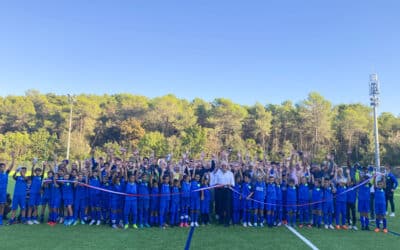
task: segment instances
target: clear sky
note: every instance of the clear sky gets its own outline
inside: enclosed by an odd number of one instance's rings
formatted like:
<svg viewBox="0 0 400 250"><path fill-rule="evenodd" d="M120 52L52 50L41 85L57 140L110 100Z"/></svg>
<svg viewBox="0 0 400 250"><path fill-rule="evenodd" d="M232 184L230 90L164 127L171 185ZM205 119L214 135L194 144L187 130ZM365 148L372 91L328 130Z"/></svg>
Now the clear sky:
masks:
<svg viewBox="0 0 400 250"><path fill-rule="evenodd" d="M73 93L93 93L97 94L127 92L152 97L172 93L180 97L190 99L199 97L210 101L217 97L227 97L240 104L269 103L279 103L288 99L296 102L305 98L310 91L317 91L335 104L359 102L369 105L368 88L369 73L377 71L381 80L381 105L380 110L400 114L398 99L400 91L399 75L400 63L400 1L336 0L332 1L310 0L305 1L289 0L264 1L208 0L179 1L165 0L123 0L13 1L0 2L0 95L21 94L33 88L45 93L52 92L60 94Z"/></svg>

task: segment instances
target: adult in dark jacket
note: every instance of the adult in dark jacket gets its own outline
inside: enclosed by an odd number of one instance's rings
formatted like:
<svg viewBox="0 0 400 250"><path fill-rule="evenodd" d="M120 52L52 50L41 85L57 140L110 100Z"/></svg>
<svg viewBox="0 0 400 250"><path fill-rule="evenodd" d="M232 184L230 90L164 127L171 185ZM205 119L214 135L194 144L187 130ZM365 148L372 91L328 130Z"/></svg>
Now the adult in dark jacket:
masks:
<svg viewBox="0 0 400 250"><path fill-rule="evenodd" d="M395 215L395 208L394 197L394 193L398 185L398 182L396 178L392 172L391 171L391 167L388 165L386 165L386 187L385 191L386 201L386 211L388 211L388 203L390 203L391 211L390 217L394 217Z"/></svg>

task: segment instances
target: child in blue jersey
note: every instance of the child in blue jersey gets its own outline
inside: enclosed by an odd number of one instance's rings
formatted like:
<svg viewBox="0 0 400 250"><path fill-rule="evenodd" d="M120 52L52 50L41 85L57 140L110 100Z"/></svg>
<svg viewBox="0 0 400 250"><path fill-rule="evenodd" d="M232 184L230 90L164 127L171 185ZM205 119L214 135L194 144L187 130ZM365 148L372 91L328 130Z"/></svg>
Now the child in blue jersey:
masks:
<svg viewBox="0 0 400 250"><path fill-rule="evenodd" d="M195 174L195 171L193 171L194 177L191 182L190 204L191 212L191 222L190 226L193 227L197 227L199 226L198 221L198 215L200 211L200 191L196 191L201 188L200 180L200 176L199 174Z"/></svg>
<svg viewBox="0 0 400 250"><path fill-rule="evenodd" d="M232 188L236 191L232 193L232 201L233 205L232 207L233 213L232 218L232 222L234 225L239 223L240 221L241 200L242 199L241 194L241 190L242 186L241 181L242 181L240 176L238 174L235 179L235 186Z"/></svg>
<svg viewBox="0 0 400 250"><path fill-rule="evenodd" d="M211 191L208 189L206 189L201 191L201 202L200 206L201 212L201 217L203 225L208 225L210 222L210 211L211 195ZM202 181L202 188L208 188L209 186L209 178L208 178L205 176L203 176Z"/></svg>
<svg viewBox="0 0 400 250"><path fill-rule="evenodd" d="M89 203L91 211L91 221L89 225L95 225L93 224L100 225L101 223L101 215L100 200L101 196L100 191L96 189L90 188L89 191ZM89 185L94 187L98 187L99 188L101 184L101 181L98 175L98 171L94 170L91 175L89 179Z"/></svg>
<svg viewBox="0 0 400 250"><path fill-rule="evenodd" d="M254 225L255 227L259 225L263 228L263 223L264 219L263 214L265 197L266 195L266 185L261 175L257 175L257 180L254 185L254 191L253 193L254 201L253 205L254 209Z"/></svg>
<svg viewBox="0 0 400 250"><path fill-rule="evenodd" d="M61 204L61 187L59 182L58 181L60 180L59 175L60 174L56 173L53 178L51 183L49 183L51 191L51 201L50 203L51 211L49 215L49 220L48 225L52 226L56 225L57 220L59 216L59 214L58 214Z"/></svg>
<svg viewBox="0 0 400 250"><path fill-rule="evenodd" d="M360 214L361 230L364 230L369 231L369 223L370 203L370 196L371 188L372 184L368 181L368 176L364 176L364 180L362 181L366 182L365 184L360 186L358 192L358 211Z"/></svg>
<svg viewBox="0 0 400 250"><path fill-rule="evenodd" d="M323 213L324 219L325 229L334 229L333 225L332 225L334 209L334 205L333 196L335 192L336 194L336 190L334 186L329 179L326 178L324 181L324 187L323 191L324 191Z"/></svg>
<svg viewBox="0 0 400 250"><path fill-rule="evenodd" d="M250 176L246 174L244 176L244 181L242 185L242 189L241 192L243 197L242 198L242 214L243 226L246 227L250 227L252 226L251 221L252 210L253 206L252 201L250 198L253 194L253 187L251 183L250 182Z"/></svg>
<svg viewBox="0 0 400 250"><path fill-rule="evenodd" d="M380 224L382 224L383 228L383 232L386 233L388 232L387 228L386 211L386 207L385 186L385 178L382 178L382 180L378 181L375 188L375 204L376 224L376 228L374 231L378 233L379 231L380 233Z"/></svg>
<svg viewBox="0 0 400 250"><path fill-rule="evenodd" d="M309 183L308 182L306 177L302 177L300 185L298 187L298 202L299 208L298 206L299 214L299 223L300 223L299 227L302 228L304 224L308 225L308 227L311 227L310 222L310 192L311 188Z"/></svg>
<svg viewBox="0 0 400 250"><path fill-rule="evenodd" d="M170 195L170 177L167 175L163 175L162 179L163 181L161 185L160 191L160 195L159 214L159 226L164 229L167 227L166 218L167 215L169 211Z"/></svg>
<svg viewBox="0 0 400 250"><path fill-rule="evenodd" d="M129 228L129 218L131 215L132 219L132 227L137 230L137 202L138 186L136 183L136 178L134 174L132 174L128 177L128 181L126 185L125 192L129 195L125 196L124 217L124 228L127 229Z"/></svg>
<svg viewBox="0 0 400 250"><path fill-rule="evenodd" d="M174 179L172 188L171 189L171 193L170 212L170 224L171 226L175 226L178 225L179 221L179 217L180 201L180 192L179 181L178 179Z"/></svg>
<svg viewBox="0 0 400 250"><path fill-rule="evenodd" d="M72 210L74 196L73 198L73 185L70 181L69 183L70 177L69 173L65 173L64 180L68 182L62 182L61 185L63 203L67 211L67 214L64 223L64 225L69 226L73 224L74 223L73 218L73 208Z"/></svg>
<svg viewBox="0 0 400 250"><path fill-rule="evenodd" d="M282 174L282 178L280 186L281 187L282 195L282 224L287 225L288 219L287 214L288 216L287 207L287 195L288 181L286 175L286 173L284 177Z"/></svg>
<svg viewBox="0 0 400 250"><path fill-rule="evenodd" d="M3 215L5 211L5 206L7 202L7 192L8 180L9 174L12 169L14 165L14 157L12 154L12 162L9 168L7 170L6 168L6 164L2 163L0 163L0 226L4 225L3 224Z"/></svg>
<svg viewBox="0 0 400 250"><path fill-rule="evenodd" d="M347 188L346 183L344 180L340 180L338 185L337 186L336 207L335 211L336 219L336 229L341 229L347 230L348 228L346 225L347 195L346 196Z"/></svg>
<svg viewBox="0 0 400 250"><path fill-rule="evenodd" d="M276 209L274 221L279 228L282 224L283 216L283 195L281 185L281 180L280 178L276 178L275 182L276 194L277 199L276 202Z"/></svg>
<svg viewBox="0 0 400 250"><path fill-rule="evenodd" d="M30 197L30 193L31 185L32 181L30 176L27 177L26 194L26 205L25 214L27 215L29 211L28 209L29 205L28 207ZM17 218L18 218L18 222L22 223L22 217L21 212L23 211L20 211L20 213Z"/></svg>
<svg viewBox="0 0 400 250"><path fill-rule="evenodd" d="M43 182L42 189L43 191L41 203L41 209L40 222L43 223L44 221L44 217L46 210L46 206L48 209L50 214L51 206L51 190L50 186L54 176L54 172L52 171L48 171L47 173L47 177Z"/></svg>
<svg viewBox="0 0 400 250"><path fill-rule="evenodd" d="M190 177L189 175L185 175L183 178L183 180L181 186L181 193L182 191L181 198L181 222L180 227L188 227L189 218L190 198Z"/></svg>
<svg viewBox="0 0 400 250"><path fill-rule="evenodd" d="M25 215L26 215L25 211L26 207L27 181L26 173L27 169L24 167L21 168L18 168L16 172L14 173L13 178L16 181L14 189L14 194L12 202L12 212L11 217L9 223L10 225L14 223L15 222L15 218L18 207L20 208L21 214L21 220L24 224L26 220ZM18 172L20 174L17 176Z"/></svg>
<svg viewBox="0 0 400 250"><path fill-rule="evenodd" d="M138 195L139 193L138 202L138 207L139 227L141 228L145 227L149 228L150 227L149 222L149 216L150 202L150 198L149 193L150 195L149 189L150 185L149 184L149 179L148 175L144 174L143 174L138 184Z"/></svg>
<svg viewBox="0 0 400 250"><path fill-rule="evenodd" d="M159 205L160 199L159 194L160 192L158 182L156 179L153 179L152 182L151 192L150 209L150 223L153 227L154 226L157 224L158 224L159 214Z"/></svg>
<svg viewBox="0 0 400 250"><path fill-rule="evenodd" d="M111 194L108 192L102 191L99 196L100 198L100 202L99 200L101 215L101 220L106 224L110 223L111 203ZM105 175L104 176L102 172L101 184L101 188L108 190L112 190L112 180L110 179L108 174Z"/></svg>
<svg viewBox="0 0 400 250"><path fill-rule="evenodd" d="M118 225L122 226L121 216L122 210L123 205L122 200L123 197L119 194L111 194L110 200L111 214L110 213L112 228L115 229L119 229ZM111 190L115 192L122 193L125 189L123 183L121 183L121 179L119 175L115 174L112 180Z"/></svg>
<svg viewBox="0 0 400 250"><path fill-rule="evenodd" d="M74 185L75 189L74 212L74 225L78 225L78 218L80 219L80 223L83 225L86 223L87 219L87 215L86 213L88 205L88 192L87 187L83 184L87 184L87 178L80 172L77 177L77 181Z"/></svg>
<svg viewBox="0 0 400 250"><path fill-rule="evenodd" d="M293 179L289 179L287 188L286 193L286 205L288 224L293 227L294 227L296 223L297 203L297 189L295 185L295 180Z"/></svg>
<svg viewBox="0 0 400 250"><path fill-rule="evenodd" d="M272 227L274 225L274 221L276 209L276 199L277 201L276 192L276 186L275 181L273 176L269 176L268 183L266 187L266 203L265 207L267 216L267 223L268 227Z"/></svg>
<svg viewBox="0 0 400 250"><path fill-rule="evenodd" d="M353 180L351 179L349 182L349 190L347 193L347 198L346 196L347 202L347 212L346 210L347 218L347 222L349 226L349 228L355 230L355 231L359 229L356 226L357 219L356 218L356 208L357 190L353 187L355 187L355 184Z"/></svg>
<svg viewBox="0 0 400 250"><path fill-rule="evenodd" d="M314 187L312 191L312 207L313 221L313 225L318 228L321 228L322 217L323 195L324 195L323 191L321 187L321 182L318 178L314 183Z"/></svg>

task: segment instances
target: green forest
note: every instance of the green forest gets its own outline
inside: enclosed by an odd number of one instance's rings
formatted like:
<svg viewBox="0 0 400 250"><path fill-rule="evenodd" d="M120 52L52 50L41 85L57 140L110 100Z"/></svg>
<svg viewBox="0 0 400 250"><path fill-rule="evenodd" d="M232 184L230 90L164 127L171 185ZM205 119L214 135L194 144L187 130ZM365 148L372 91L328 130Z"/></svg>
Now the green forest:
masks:
<svg viewBox="0 0 400 250"><path fill-rule="evenodd" d="M226 150L232 151L232 159L238 152L254 159L279 160L295 151L299 151L315 163L325 160L328 154L333 154L338 164L343 164L349 156L352 162L359 162L365 165L373 163L373 125L372 108L359 103L334 105L318 93L311 93L297 104L287 100L280 104L272 104L256 103L251 106L240 105L224 98L218 98L211 102L197 98L193 100L180 99L173 95L169 95L153 98L131 94L97 95L80 94L71 99L67 95L45 94L29 89L24 96L11 96L0 97L0 160L9 160L11 151L15 153L19 162L29 161L34 157L44 160L64 159L66 155L70 110L72 106L71 160L82 160L92 155L99 156L111 151L116 155L128 157L138 153L142 156L164 157L171 153L174 159L180 158L183 153L187 153L193 158L199 157L202 152L207 156ZM381 113L379 117L380 148L383 164L399 165L400 141L400 118L390 113Z"/></svg>

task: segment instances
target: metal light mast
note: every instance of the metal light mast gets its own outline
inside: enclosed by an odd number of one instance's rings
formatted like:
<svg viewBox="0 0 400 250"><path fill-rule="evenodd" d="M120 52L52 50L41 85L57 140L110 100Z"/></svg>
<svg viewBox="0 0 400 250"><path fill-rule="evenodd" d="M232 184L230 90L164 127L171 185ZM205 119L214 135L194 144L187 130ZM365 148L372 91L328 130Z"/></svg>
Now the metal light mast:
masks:
<svg viewBox="0 0 400 250"><path fill-rule="evenodd" d="M380 164L379 143L378 127L377 114L377 108L379 104L379 95L380 93L379 88L379 84L378 75L375 73L370 75L369 83L370 93L370 99L371 103L370 103L373 108L374 120L374 127L375 147L375 164L377 168L378 171L380 171Z"/></svg>

